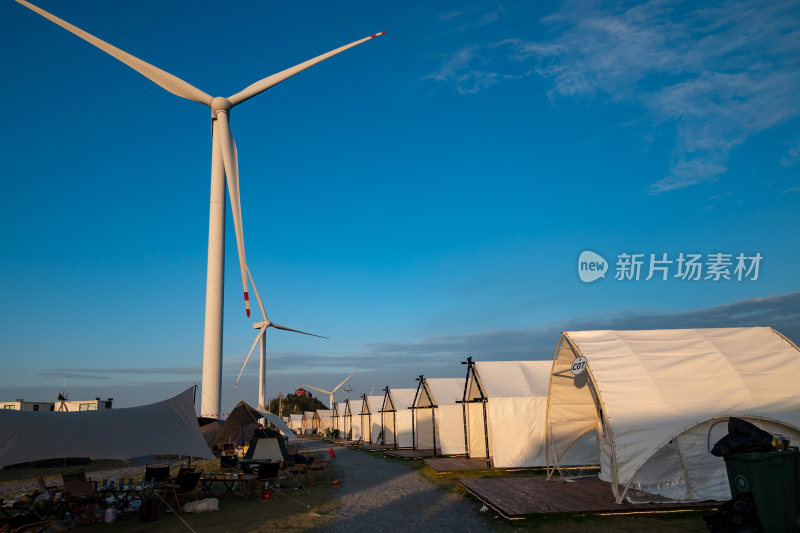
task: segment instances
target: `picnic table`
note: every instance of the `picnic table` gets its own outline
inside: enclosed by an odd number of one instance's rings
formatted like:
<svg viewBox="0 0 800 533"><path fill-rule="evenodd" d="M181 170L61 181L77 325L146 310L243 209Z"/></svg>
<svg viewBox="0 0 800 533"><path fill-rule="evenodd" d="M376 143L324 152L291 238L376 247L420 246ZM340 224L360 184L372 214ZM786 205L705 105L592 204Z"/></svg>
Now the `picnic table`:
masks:
<svg viewBox="0 0 800 533"><path fill-rule="evenodd" d="M201 490L213 497L215 484L217 486L222 485L224 489L224 494L235 496L242 496L247 499L251 493L256 492L260 484L257 475L253 474L241 474L209 473L200 478ZM239 494L236 493L238 488Z"/></svg>

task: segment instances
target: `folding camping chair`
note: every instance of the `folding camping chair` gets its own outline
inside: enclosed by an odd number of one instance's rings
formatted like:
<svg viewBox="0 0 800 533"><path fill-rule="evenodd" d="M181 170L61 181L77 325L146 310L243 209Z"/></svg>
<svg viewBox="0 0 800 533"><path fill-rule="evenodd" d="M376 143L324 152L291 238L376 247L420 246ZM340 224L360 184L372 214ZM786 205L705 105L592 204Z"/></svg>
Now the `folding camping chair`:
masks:
<svg viewBox="0 0 800 533"><path fill-rule="evenodd" d="M162 489L167 487L170 482L170 468L169 464L160 464L156 465L148 464L145 471L145 480L152 485L153 489Z"/></svg>
<svg viewBox="0 0 800 533"><path fill-rule="evenodd" d="M183 478L187 473L191 473L195 472L195 467L185 465L180 467L178 472L175 477L173 485L180 485Z"/></svg>
<svg viewBox="0 0 800 533"><path fill-rule="evenodd" d="M67 507L73 515L78 514L78 510L85 505L96 503L98 500L98 494L93 489L93 485L91 481L87 479L82 480L66 479L64 481L63 497Z"/></svg>
<svg viewBox="0 0 800 533"><path fill-rule="evenodd" d="M71 481L83 481L87 480L85 470L81 469L74 471L61 471L62 482Z"/></svg>
<svg viewBox="0 0 800 533"><path fill-rule="evenodd" d="M198 498L197 493L200 477L202 476L202 472L194 472L194 470L185 472L178 483L169 486L170 491L174 497L177 506L176 511L181 513L182 507L181 499L184 499L188 496L194 496L195 502Z"/></svg>
<svg viewBox="0 0 800 533"><path fill-rule="evenodd" d="M225 470L238 469L238 456L234 455L220 455L220 469Z"/></svg>

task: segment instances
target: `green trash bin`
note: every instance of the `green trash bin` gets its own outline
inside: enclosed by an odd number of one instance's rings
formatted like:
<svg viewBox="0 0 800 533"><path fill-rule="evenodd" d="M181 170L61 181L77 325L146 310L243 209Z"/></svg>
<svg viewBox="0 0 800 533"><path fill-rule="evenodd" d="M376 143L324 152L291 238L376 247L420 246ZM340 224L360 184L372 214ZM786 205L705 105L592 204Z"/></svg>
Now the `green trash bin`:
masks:
<svg viewBox="0 0 800 533"><path fill-rule="evenodd" d="M796 469L798 461L798 451L796 447L786 451L732 454L725 457L726 468L732 497L749 492L753 494L758 517L764 533L795 533L797 526L798 483Z"/></svg>

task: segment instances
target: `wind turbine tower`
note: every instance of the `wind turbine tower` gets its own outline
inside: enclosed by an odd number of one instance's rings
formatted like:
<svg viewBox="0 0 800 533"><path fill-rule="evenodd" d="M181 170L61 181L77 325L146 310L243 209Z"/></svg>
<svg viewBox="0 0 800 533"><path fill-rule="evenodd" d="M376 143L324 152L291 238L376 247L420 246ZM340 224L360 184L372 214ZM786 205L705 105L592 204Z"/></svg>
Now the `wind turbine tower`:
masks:
<svg viewBox="0 0 800 533"><path fill-rule="evenodd" d="M112 56L161 87L177 96L206 105L211 109L212 129L211 187L205 318L201 407L201 416L219 417L221 412L222 354L226 183L235 231L246 315L250 315L239 185L238 156L229 121L231 110L236 106L310 67L337 54L385 33L381 32L340 47L265 78L228 97L213 97L185 81L120 49L86 32L25 0L15 1L49 20Z"/></svg>

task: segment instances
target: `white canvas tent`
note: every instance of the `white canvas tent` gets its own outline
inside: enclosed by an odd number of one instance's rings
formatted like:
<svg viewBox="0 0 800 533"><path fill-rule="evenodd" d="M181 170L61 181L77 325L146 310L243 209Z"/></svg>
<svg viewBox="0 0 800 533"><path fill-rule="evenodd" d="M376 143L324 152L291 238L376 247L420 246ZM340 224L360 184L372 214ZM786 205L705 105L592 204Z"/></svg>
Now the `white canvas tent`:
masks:
<svg viewBox="0 0 800 533"><path fill-rule="evenodd" d="M303 414L302 424L302 428L303 434L312 434L319 431L319 418L316 411L305 411Z"/></svg>
<svg viewBox="0 0 800 533"><path fill-rule="evenodd" d="M413 448L413 415L411 410L416 392L415 388L401 389L391 389L387 386L381 411L382 416L383 444L392 446L396 448Z"/></svg>
<svg viewBox="0 0 800 533"><path fill-rule="evenodd" d="M327 430L333 429L333 410L327 409L329 410L317 410L317 414L320 420L320 432L324 433Z"/></svg>
<svg viewBox="0 0 800 533"><path fill-rule="evenodd" d="M463 399L465 383L463 378L425 378L421 376L420 383L418 387L413 409L415 429L414 450L434 450L435 455L462 455L466 453L465 446L464 410L461 400Z"/></svg>
<svg viewBox="0 0 800 533"><path fill-rule="evenodd" d="M160 454L174 454L213 459L212 454L200 430L194 408L194 388L189 388L184 392L165 401L138 407L91 411L61 412L0 410L0 467L30 461L66 457L93 457L111 459L123 459Z"/></svg>
<svg viewBox="0 0 800 533"><path fill-rule="evenodd" d="M381 412L384 396L372 395L363 395L362 400L361 409L360 413L361 417L362 439L366 443L376 444L380 442L382 427L382 416Z"/></svg>
<svg viewBox="0 0 800 533"><path fill-rule="evenodd" d="M350 440L354 441L358 441L362 439L362 428L360 412L360 402L355 401L351 402L348 398L346 402L346 409L347 425L350 431Z"/></svg>
<svg viewBox="0 0 800 533"><path fill-rule="evenodd" d="M334 429L339 431L339 435L342 439L346 438L347 432L346 434L345 417L344 419L346 405L342 403L334 403Z"/></svg>
<svg viewBox="0 0 800 533"><path fill-rule="evenodd" d="M498 468L544 467L547 463L545 434L547 407L547 394L552 361L500 361L474 362L468 357L467 384L465 402L467 425L467 455L472 458L485 457L488 465ZM561 464L578 465L597 464L597 447L595 434L589 432L576 444Z"/></svg>
<svg viewBox="0 0 800 533"><path fill-rule="evenodd" d="M727 419L732 416L743 418L770 432L785 435L795 442L800 441L800 352L794 344L770 327L708 329L564 332L559 342L550 389L548 416L548 464L555 469L573 442L584 433L597 430L599 437L600 478L610 482L615 497L619 503L634 489L679 500L727 500L730 493L723 459L708 453L716 442L727 433ZM584 361L584 371L573 376L572 368Z"/></svg>
<svg viewBox="0 0 800 533"><path fill-rule="evenodd" d="M291 430L297 434L302 434L303 426L303 414L289 414L289 426Z"/></svg>

